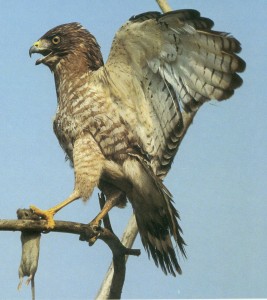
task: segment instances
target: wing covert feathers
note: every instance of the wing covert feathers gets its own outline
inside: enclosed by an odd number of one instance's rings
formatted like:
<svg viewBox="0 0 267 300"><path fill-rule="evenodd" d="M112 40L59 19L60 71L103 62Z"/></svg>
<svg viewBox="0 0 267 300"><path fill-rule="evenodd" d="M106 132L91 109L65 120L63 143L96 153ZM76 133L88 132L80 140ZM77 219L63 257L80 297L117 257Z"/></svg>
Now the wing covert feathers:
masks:
<svg viewBox="0 0 267 300"><path fill-rule="evenodd" d="M244 71L245 63L237 54L241 49L240 42L228 34L211 30L214 24L212 20L202 17L198 11L189 9L169 12L165 14L157 12L149 12L132 17L116 34L106 66L107 73L112 82L112 91L119 90L125 97L118 99L118 91L114 97L133 132L138 137L140 146L152 157L151 164L153 170L156 175L163 178L169 170L180 142L180 137L183 127L182 112L189 113L198 109L203 103L212 99L221 101L229 98L242 83L242 79L237 73ZM145 125L140 127L137 123Z"/></svg>

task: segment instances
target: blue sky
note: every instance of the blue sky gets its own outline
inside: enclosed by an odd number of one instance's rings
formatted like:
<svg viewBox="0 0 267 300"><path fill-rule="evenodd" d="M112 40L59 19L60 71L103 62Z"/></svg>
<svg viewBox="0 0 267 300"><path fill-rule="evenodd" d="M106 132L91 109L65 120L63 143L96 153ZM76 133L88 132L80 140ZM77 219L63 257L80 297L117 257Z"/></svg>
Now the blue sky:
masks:
<svg viewBox="0 0 267 300"><path fill-rule="evenodd" d="M266 78L267 60L266 19L267 1L230 0L218 1L186 1L168 1L173 9L194 8L215 21L215 29L229 32L241 41L243 48L241 56L247 63L247 68L243 76L244 84L229 101L204 105L197 115L181 146L171 171L166 180L166 184L174 196L175 204L181 215L181 224L187 244L188 259L181 261L183 275L175 278L165 276L148 258L138 237L134 247L142 250L141 258L131 257L127 265L127 275L122 298L186 298L267 297L267 245L266 236L267 226L266 181L267 123ZM28 50L33 42L54 26L73 21L79 21L95 35L106 60L115 31L132 15L151 10L159 10L154 0L116 1L38 1L6 1L0 0L0 29L1 33L0 62L1 77L0 84L0 144L1 150L0 163L1 167L0 178L0 219L16 219L16 210L34 204L43 208L47 208L64 199L73 189L73 171L64 160L64 155L52 131L52 119L56 109L56 100L53 77L47 67L34 65L36 57L29 59ZM79 241L77 236L53 233L42 237L39 267L36 276L36 289L37 299L89 299L96 295L111 259L111 252L100 240L92 247ZM0 263L1 299L30 299L30 288L25 285L19 293L16 289L18 280L17 272L20 261L20 233L0 232L0 244L1 254ZM58 213L55 219L88 222L98 213L97 193L85 206L81 201L77 201ZM116 232L121 235L132 211L129 204L125 210L115 208L110 215Z"/></svg>

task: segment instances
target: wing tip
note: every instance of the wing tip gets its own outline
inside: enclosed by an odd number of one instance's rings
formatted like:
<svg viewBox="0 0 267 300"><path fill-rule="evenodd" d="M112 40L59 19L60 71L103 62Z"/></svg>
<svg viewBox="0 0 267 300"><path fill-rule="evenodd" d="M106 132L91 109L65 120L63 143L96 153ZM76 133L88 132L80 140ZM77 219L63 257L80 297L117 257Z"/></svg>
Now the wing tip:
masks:
<svg viewBox="0 0 267 300"><path fill-rule="evenodd" d="M141 13L141 14L134 15L128 20L130 21L135 22L142 21L140 22L150 19L156 19L163 14L159 13L161 12L155 11L148 11L150 12Z"/></svg>

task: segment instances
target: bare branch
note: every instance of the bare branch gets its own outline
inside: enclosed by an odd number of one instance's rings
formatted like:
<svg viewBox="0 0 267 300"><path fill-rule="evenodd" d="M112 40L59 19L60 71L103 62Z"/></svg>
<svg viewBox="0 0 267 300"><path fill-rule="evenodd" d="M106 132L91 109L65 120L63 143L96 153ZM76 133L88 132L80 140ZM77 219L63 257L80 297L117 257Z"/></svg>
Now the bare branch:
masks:
<svg viewBox="0 0 267 300"><path fill-rule="evenodd" d="M101 239L103 241L108 245L111 250L113 254L113 263L115 271L111 278L111 282L109 290L106 298L119 299L121 295L122 288L124 283L125 275L125 266L128 255L140 256L140 250L128 248L123 245L119 239L113 232L106 228L98 227L96 228L89 225L91 224L85 224L73 222L63 221L55 221L55 226L50 232L56 232L76 234L80 235L80 241L88 241L90 246L90 240L93 238ZM22 219L18 220L0 220L0 231L44 232L46 232L46 221L42 220L37 220ZM32 214L31 210L26 210L25 208L24 212L28 212L29 215L33 215Z"/></svg>
<svg viewBox="0 0 267 300"><path fill-rule="evenodd" d="M159 6L162 11L163 12L165 13L170 11L172 10L168 3L167 4L167 0L156 0L156 2L157 2Z"/></svg>
<svg viewBox="0 0 267 300"><path fill-rule="evenodd" d="M115 274L120 272L120 271L119 267L115 265L113 261L110 265L105 277L100 288L96 297L97 300L107 299L112 298L116 298L118 299L120 297L110 297L113 293L113 288L117 288L117 290L121 289L122 291L122 286L120 287L117 286L116 281L121 282L121 278L115 278L114 271L115 268ZM130 219L127 226L125 231L122 237L121 242L127 249L132 248L135 239L138 232L137 226L134 214L133 214ZM126 255L124 263L126 264L128 257L128 255Z"/></svg>
<svg viewBox="0 0 267 300"><path fill-rule="evenodd" d="M129 249L123 245L117 236L109 230L105 228L100 227L96 228L90 226L90 224L86 224L74 222L64 221L55 221L55 227L49 231L56 232L76 234L80 235L80 241L88 241L97 234L98 239L103 240L109 247L113 253L114 256L123 255L133 255L137 256L140 255L140 250L134 249ZM46 220L8 220L2 219L0 222L0 231L27 231L46 232Z"/></svg>

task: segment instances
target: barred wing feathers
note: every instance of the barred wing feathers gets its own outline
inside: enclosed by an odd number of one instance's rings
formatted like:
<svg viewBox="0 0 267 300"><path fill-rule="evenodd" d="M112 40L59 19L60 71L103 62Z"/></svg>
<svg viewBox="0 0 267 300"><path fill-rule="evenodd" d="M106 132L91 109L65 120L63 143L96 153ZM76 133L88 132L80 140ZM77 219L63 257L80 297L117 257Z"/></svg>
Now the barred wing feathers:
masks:
<svg viewBox="0 0 267 300"><path fill-rule="evenodd" d="M244 61L235 54L241 50L240 43L234 38L224 33L211 30L213 23L210 19L204 18L195 10L179 10L164 14L156 12L151 12L132 17L116 34L108 60L105 67L109 76L115 99L123 119L128 123L135 135L139 138L141 148L150 155L152 167L155 173L162 178L167 174L176 153L183 122L181 112L184 110L188 112L193 111L206 101L213 99L221 100L229 98L233 94L235 89L242 84L242 80L237 73L243 71L245 67Z"/></svg>

